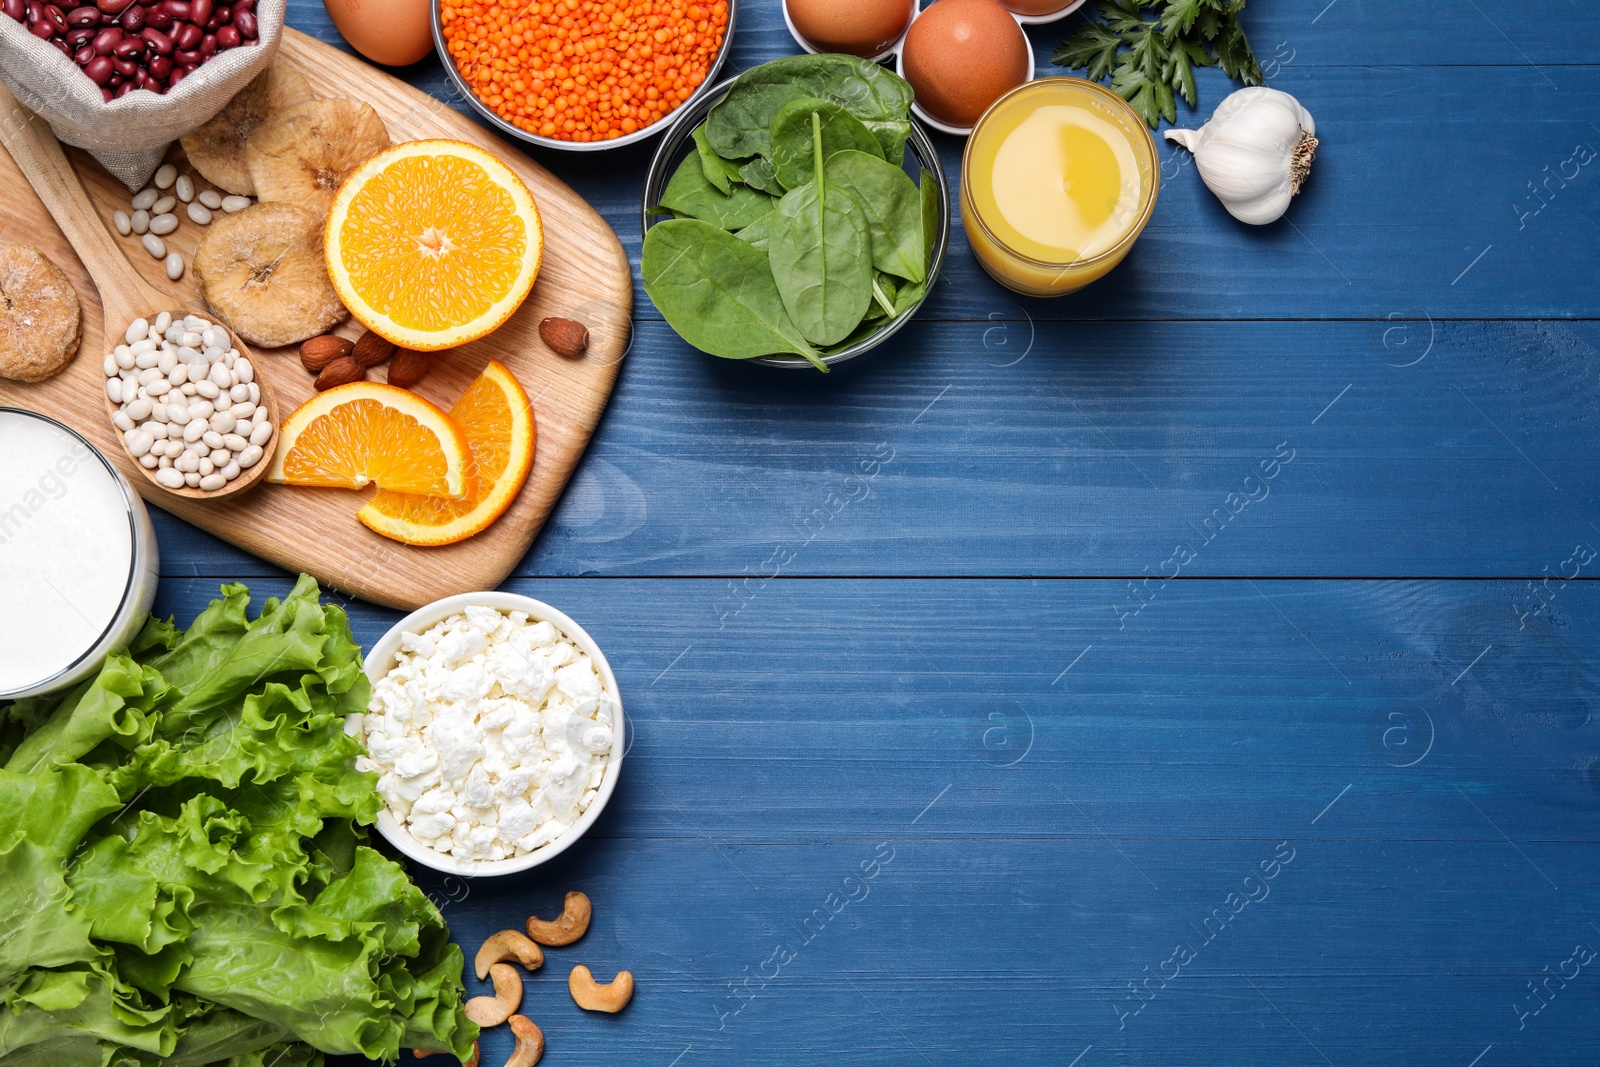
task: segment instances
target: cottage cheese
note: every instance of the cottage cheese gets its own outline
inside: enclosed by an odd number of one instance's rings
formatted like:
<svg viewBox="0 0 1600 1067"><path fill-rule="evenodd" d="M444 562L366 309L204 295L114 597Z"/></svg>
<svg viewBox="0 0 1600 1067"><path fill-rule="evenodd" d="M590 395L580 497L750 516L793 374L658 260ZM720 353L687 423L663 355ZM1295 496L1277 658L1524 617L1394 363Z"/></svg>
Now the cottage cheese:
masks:
<svg viewBox="0 0 1600 1067"><path fill-rule="evenodd" d="M360 769L379 772L378 791L394 816L419 843L463 861L500 860L529 854L567 831L594 799L611 751L617 707L583 649L546 621L534 621L525 613L471 605L420 634L403 635L393 668L374 686L363 728L368 755L357 761Z"/></svg>

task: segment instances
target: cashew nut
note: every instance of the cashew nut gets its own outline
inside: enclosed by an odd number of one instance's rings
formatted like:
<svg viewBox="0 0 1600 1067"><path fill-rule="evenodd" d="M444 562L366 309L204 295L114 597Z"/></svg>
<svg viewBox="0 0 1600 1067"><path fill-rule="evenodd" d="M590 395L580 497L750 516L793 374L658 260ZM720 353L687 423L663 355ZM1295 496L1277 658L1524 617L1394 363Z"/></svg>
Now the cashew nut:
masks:
<svg viewBox="0 0 1600 1067"><path fill-rule="evenodd" d="M526 1017L513 1014L509 1019L509 1025L516 1039L515 1048L505 1067L534 1067L541 1058L545 1047L543 1034L539 1027Z"/></svg>
<svg viewBox="0 0 1600 1067"><path fill-rule="evenodd" d="M513 930L503 930L493 935L484 942L476 955L475 964L477 976L481 981L486 978L492 964L515 958L525 969L532 971L542 966L544 959L543 953L539 946L520 932Z"/></svg>
<svg viewBox="0 0 1600 1067"><path fill-rule="evenodd" d="M626 1006L633 994L634 980L630 972L621 970L610 984L598 984L588 967L581 965L574 967L569 977L569 989L574 1000L581 1009L614 1013Z"/></svg>
<svg viewBox="0 0 1600 1067"><path fill-rule="evenodd" d="M516 969L509 964L495 963L489 967L488 971L495 990L495 996L479 996L468 1000L464 1007L464 1012L468 1019L484 1028L496 1026L504 1022L520 1005L523 993L522 981Z"/></svg>
<svg viewBox="0 0 1600 1067"><path fill-rule="evenodd" d="M556 920L547 921L531 916L526 923L527 936L534 941L546 946L562 946L571 944L583 936L587 929L592 915L591 901L584 893L574 891L566 894L563 911Z"/></svg>
<svg viewBox="0 0 1600 1067"><path fill-rule="evenodd" d="M462 1062L462 1067L478 1067L479 1057L479 1048L478 1043L474 1041L470 1057ZM413 1049L412 1053L415 1058L420 1059L437 1054L435 1050Z"/></svg>

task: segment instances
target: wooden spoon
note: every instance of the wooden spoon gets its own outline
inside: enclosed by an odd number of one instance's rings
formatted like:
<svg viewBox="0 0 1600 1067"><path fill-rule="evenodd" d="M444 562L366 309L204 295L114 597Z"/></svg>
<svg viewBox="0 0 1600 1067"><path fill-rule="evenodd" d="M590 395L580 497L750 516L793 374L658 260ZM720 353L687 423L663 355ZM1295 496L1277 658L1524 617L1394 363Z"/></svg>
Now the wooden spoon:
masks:
<svg viewBox="0 0 1600 1067"><path fill-rule="evenodd" d="M154 319L163 310L182 316L178 300L154 288L136 273L102 223L48 124L24 108L4 86L0 86L0 139L81 260L98 289L103 309L105 345L119 344L129 325L138 318ZM253 364L260 395L258 406L272 421L272 435L262 447L262 459L220 488L208 491L188 487L170 488L156 480L155 471L144 467L129 453L132 466L162 492L199 500L212 500L235 494L253 486L266 474L278 440L279 421L266 379L265 365L232 330L233 346ZM119 409L106 398L110 416ZM114 431L126 451L125 434ZM193 312L213 322L216 317L203 312Z"/></svg>

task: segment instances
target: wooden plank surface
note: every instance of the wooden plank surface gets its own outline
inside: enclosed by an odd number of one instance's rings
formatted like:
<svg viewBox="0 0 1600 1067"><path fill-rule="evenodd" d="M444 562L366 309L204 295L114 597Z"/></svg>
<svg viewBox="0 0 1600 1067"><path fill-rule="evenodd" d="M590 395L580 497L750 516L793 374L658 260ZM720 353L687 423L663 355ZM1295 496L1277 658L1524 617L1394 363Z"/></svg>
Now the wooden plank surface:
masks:
<svg viewBox="0 0 1600 1067"><path fill-rule="evenodd" d="M1334 1063L1465 1065L1492 1043L1495 1063L1591 1063L1597 993L1578 978L1522 1030L1510 1006L1580 941L1597 947L1594 818L1600 807L1600 680L1590 655L1600 637L1600 589L1577 582L1522 630L1505 608L1522 594L1519 582L1185 581L1119 631L1105 605L1127 594L1123 582L889 579L777 582L723 628L715 619L723 582L673 579L515 581L508 587L563 606L597 638L616 670L633 732L618 791L587 843L527 878L459 882L423 877L464 945L584 887L597 907L591 934L526 980L525 1008L546 1031L551 1062L648 1064L973 1063L1066 1064L1092 1043L1086 1063L1322 1063L1307 1038ZM567 1001L561 978L574 962L637 974L636 1002L616 1020L581 1016ZM1132 1018L1127 983L1158 972L1180 942L1199 957ZM214 583L168 579L159 607L192 614ZM357 637L370 644L395 615L352 604ZM740 985L783 943L798 957L771 981ZM1231 893L1261 897L1225 923L1206 921ZM824 923L810 917L833 893L857 897ZM1270 881L1260 875L1284 841L1295 857ZM871 880L861 877L883 842L894 858ZM499 1033L485 1043L485 1063L499 1063L509 1046Z"/></svg>
<svg viewBox="0 0 1600 1067"><path fill-rule="evenodd" d="M415 390L447 410L491 358L507 364L534 400L538 437L534 468L519 499L487 532L454 545L422 550L373 534L354 519L368 492L263 485L222 501L182 500L162 491L133 471L106 414L100 361L105 349L99 300L81 265L9 159L0 153L0 182L13 193L0 202L0 238L38 245L75 280L83 307L83 339L78 356L65 372L39 385L0 381L0 403L42 411L68 422L129 471L132 482L156 505L283 567L308 571L321 580L374 601L411 608L450 593L496 585L521 558L566 484L609 398L630 335L631 287L623 254L606 222L560 181L442 104L376 69L291 30L286 32L281 55L304 72L318 96L354 95L374 105L396 143L426 137L452 137L476 142L510 162L535 193L547 240L540 276L527 302L506 324L488 337L435 358L433 370ZM293 348L263 352L260 369L273 386L279 421L314 392L312 382ZM538 322L548 314L574 318L589 325L592 343L583 357L571 360L554 355L538 338ZM192 270L175 284L131 236L122 242L130 259L152 284L174 296L177 306L202 308ZM78 171L109 228L113 210L126 209L128 191L80 154L72 154ZM202 229L186 220L165 242L189 261ZM363 331L352 319L336 332L353 337Z"/></svg>

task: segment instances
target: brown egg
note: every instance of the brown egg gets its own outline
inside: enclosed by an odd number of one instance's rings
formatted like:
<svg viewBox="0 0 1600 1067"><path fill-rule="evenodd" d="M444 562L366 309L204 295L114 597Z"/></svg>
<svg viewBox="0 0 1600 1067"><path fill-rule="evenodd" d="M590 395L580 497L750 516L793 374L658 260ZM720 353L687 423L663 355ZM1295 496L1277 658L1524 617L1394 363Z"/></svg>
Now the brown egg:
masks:
<svg viewBox="0 0 1600 1067"><path fill-rule="evenodd" d="M897 41L913 17L915 0L786 0L786 11L798 35L819 52L838 52L869 58L881 55Z"/></svg>
<svg viewBox="0 0 1600 1067"><path fill-rule="evenodd" d="M1015 14L1023 16L1041 16L1052 15L1066 7L1072 0L1002 0L1004 6Z"/></svg>
<svg viewBox="0 0 1600 1067"><path fill-rule="evenodd" d="M430 0L324 0L325 6L336 28L349 44L369 60L389 66L404 66L417 62L433 50L430 22Z"/></svg>
<svg viewBox="0 0 1600 1067"><path fill-rule="evenodd" d="M957 127L971 127L995 99L1028 79L1029 44L1014 17L995 0L939 0L924 10L908 30L903 46L902 70L921 108L936 120Z"/></svg>

